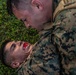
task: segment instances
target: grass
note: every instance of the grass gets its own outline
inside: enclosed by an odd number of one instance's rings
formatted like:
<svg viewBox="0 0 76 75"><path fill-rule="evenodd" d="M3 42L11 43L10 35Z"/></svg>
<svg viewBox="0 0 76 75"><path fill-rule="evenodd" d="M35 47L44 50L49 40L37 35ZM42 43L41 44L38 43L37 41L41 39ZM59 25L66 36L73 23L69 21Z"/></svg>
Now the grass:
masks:
<svg viewBox="0 0 76 75"><path fill-rule="evenodd" d="M27 41L33 44L34 43L38 40L38 36L36 30L32 29L27 29L22 22L18 21L14 16L10 16L7 12L6 7L6 0L0 0L0 48L2 43L2 42L8 39L15 40L22 40ZM16 72L15 71L14 69L9 68L5 66L0 62L0 75L12 75L12 73ZM17 74L13 74L13 75L17 75Z"/></svg>

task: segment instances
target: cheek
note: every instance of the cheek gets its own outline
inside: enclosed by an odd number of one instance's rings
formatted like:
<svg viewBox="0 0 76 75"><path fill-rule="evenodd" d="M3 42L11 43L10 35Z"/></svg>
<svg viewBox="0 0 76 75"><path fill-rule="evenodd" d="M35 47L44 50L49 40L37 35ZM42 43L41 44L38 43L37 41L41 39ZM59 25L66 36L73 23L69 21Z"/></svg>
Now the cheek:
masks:
<svg viewBox="0 0 76 75"><path fill-rule="evenodd" d="M16 59L23 60L25 59L25 54L24 53L20 51L20 52L15 53L14 56Z"/></svg>
<svg viewBox="0 0 76 75"><path fill-rule="evenodd" d="M18 51L20 52L17 52L17 55L21 57L25 55L26 54L22 51Z"/></svg>
<svg viewBox="0 0 76 75"><path fill-rule="evenodd" d="M17 47L13 52L13 56L18 57L20 57L24 55L24 53L21 49Z"/></svg>

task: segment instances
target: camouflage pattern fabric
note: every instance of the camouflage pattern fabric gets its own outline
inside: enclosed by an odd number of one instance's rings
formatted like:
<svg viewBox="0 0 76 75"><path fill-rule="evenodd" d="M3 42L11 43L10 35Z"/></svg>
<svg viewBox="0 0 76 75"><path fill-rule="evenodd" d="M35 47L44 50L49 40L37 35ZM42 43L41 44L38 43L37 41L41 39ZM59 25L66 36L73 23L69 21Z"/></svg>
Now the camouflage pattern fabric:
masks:
<svg viewBox="0 0 76 75"><path fill-rule="evenodd" d="M53 29L49 28L51 29L47 29L48 27L46 29L41 32L40 33L40 37L41 35L40 39L36 44L33 50L33 52L30 58L31 59L28 59L26 63L23 65L22 66L22 67L18 74L21 75L59 75L60 68L59 65L59 56L57 51L56 50L55 46L52 44L51 39L51 34ZM50 25L49 23L48 26Z"/></svg>
<svg viewBox="0 0 76 75"><path fill-rule="evenodd" d="M30 58L28 59L26 63L24 63L18 71L18 75L76 75L76 9L68 9L66 10L65 10L61 12L57 15L55 20L53 24L52 25L49 23L45 24L44 26L44 30L40 32L40 39L36 44L33 50L33 53L32 53Z"/></svg>
<svg viewBox="0 0 76 75"><path fill-rule="evenodd" d="M76 9L68 9L63 11L58 15L56 16L58 17L56 17L54 25L56 25L56 26L52 35L54 37L52 39L54 43L54 46L55 44L57 48L60 56L59 58L60 58L61 67L62 71L61 69L62 75L76 75Z"/></svg>

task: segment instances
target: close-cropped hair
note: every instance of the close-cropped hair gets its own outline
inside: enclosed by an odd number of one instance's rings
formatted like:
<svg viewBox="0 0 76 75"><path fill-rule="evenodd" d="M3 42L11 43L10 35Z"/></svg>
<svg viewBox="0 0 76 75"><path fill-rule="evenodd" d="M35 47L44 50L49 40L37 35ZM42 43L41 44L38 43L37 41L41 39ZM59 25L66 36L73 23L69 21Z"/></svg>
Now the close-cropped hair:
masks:
<svg viewBox="0 0 76 75"><path fill-rule="evenodd" d="M7 11L11 16L13 13L12 8L12 4L13 4L17 7L19 2L21 1L19 0L7 0L6 5L7 3Z"/></svg>
<svg viewBox="0 0 76 75"><path fill-rule="evenodd" d="M11 1L13 0L7 0L6 5L7 3L7 10L8 14L12 15L13 14L12 10L12 6ZM16 0L16 1L17 1L18 0Z"/></svg>
<svg viewBox="0 0 76 75"><path fill-rule="evenodd" d="M28 4L28 2L29 4L31 0L7 0L7 4L6 2L7 6L7 12L11 15L13 14L13 10L12 9L14 5L17 9L21 9L22 10L23 9L24 10Z"/></svg>
<svg viewBox="0 0 76 75"><path fill-rule="evenodd" d="M10 40L7 40L3 42L1 46L0 51L1 55L0 53L1 58L1 62L5 65L8 66L6 63L6 56L7 52L3 52L5 51L5 46L8 45L6 44L10 42Z"/></svg>
<svg viewBox="0 0 76 75"><path fill-rule="evenodd" d="M27 7L25 6L29 7L26 5L30 5L28 3L32 2L30 1L32 0L7 0L7 4L6 2L7 6L7 10L8 14L12 15L13 13L12 6L14 6L18 9L22 9L20 10L24 9L23 10ZM60 1L61 0L53 0L53 11L54 11ZM48 0L46 0L46 1L47 1Z"/></svg>

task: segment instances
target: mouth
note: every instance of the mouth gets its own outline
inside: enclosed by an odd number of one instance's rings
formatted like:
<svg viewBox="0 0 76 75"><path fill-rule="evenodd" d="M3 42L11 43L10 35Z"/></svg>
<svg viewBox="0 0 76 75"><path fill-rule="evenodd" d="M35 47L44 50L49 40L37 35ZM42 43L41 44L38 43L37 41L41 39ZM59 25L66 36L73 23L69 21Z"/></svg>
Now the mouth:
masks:
<svg viewBox="0 0 76 75"><path fill-rule="evenodd" d="M23 49L27 54L29 51L29 43L28 42L24 42L23 45Z"/></svg>
<svg viewBox="0 0 76 75"><path fill-rule="evenodd" d="M27 47L29 43L28 42L24 42L23 47L26 48Z"/></svg>
<svg viewBox="0 0 76 75"><path fill-rule="evenodd" d="M31 28L31 25L29 24L27 24L27 28Z"/></svg>

